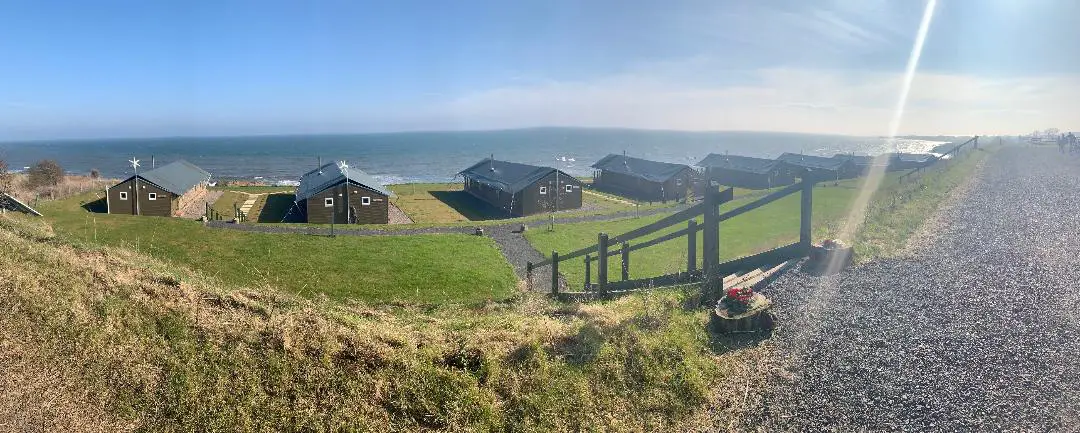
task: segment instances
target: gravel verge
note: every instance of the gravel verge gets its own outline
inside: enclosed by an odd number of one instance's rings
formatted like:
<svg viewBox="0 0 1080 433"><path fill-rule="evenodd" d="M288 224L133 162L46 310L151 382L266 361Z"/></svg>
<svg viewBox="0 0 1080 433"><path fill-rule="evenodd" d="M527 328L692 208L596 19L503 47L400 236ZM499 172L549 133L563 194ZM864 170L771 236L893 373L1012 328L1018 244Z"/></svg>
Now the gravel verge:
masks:
<svg viewBox="0 0 1080 433"><path fill-rule="evenodd" d="M1080 160L1061 158L1052 150L1005 148L990 159L964 198L942 210L942 228L910 257L872 261L834 277L818 278L792 271L768 289L782 327L773 335L777 358L765 367L768 384L755 402L759 409L742 426L751 431L1078 431L1080 425L1080 267L1074 266L1080 247Z"/></svg>

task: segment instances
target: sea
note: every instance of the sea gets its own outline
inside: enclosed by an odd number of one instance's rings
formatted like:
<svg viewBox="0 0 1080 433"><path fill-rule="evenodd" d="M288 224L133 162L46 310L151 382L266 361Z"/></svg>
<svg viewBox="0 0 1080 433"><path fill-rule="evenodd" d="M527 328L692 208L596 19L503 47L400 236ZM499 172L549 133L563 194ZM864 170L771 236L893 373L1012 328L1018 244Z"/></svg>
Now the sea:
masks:
<svg viewBox="0 0 1080 433"><path fill-rule="evenodd" d="M0 142L0 158L7 161L9 168L19 171L43 159L54 159L70 173L85 174L96 168L104 177L123 178L133 173L128 159L140 159L140 171L180 159L185 159L207 170L217 179L257 181L275 185L295 185L302 174L316 168L320 162L346 161L350 167L362 169L385 184L453 182L460 179L457 173L486 157L557 168L577 177L593 175L590 165L606 155L613 153L654 160L692 165L710 153L774 158L785 152L830 156L839 153L870 155L888 152L926 153L938 145L950 142L949 137L895 138L765 132L692 132L624 129L562 128L531 128L492 131L424 132L271 136L136 138Z"/></svg>

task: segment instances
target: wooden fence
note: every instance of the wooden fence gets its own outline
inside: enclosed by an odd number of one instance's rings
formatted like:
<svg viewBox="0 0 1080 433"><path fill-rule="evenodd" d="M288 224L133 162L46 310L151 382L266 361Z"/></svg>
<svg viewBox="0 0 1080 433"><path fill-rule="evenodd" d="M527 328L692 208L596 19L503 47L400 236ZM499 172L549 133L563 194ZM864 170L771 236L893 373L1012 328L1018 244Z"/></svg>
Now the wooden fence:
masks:
<svg viewBox="0 0 1080 433"><path fill-rule="evenodd" d="M217 210L213 209L209 203L206 203L204 213L205 218L210 221L217 220L221 220L223 219L221 215Z"/></svg>
<svg viewBox="0 0 1080 433"><path fill-rule="evenodd" d="M565 254L553 250L551 257L538 263L528 263L526 271L529 284L533 284L534 275L540 267L550 266L551 292L558 297L594 297L605 298L648 288L693 283L702 283L707 296L718 297L723 276L740 271L778 264L788 260L808 256L811 244L812 198L815 181L804 180L721 214L720 205L733 200L733 189L706 192L703 202L668 216L656 222L613 237L605 233L597 234L597 244ZM720 224L724 221L749 212L797 192L801 194L800 238L798 242L753 255L720 263ZM640 279L630 279L631 253L682 237L686 237L686 271ZM584 257L585 279L583 292L561 291L559 265L569 260ZM684 222L685 228L639 243L630 242ZM697 269L697 233L702 231L702 269ZM611 257L619 257L620 264L616 278L609 275ZM596 283L592 282L592 273L595 261ZM703 215L703 222L699 225L695 219Z"/></svg>

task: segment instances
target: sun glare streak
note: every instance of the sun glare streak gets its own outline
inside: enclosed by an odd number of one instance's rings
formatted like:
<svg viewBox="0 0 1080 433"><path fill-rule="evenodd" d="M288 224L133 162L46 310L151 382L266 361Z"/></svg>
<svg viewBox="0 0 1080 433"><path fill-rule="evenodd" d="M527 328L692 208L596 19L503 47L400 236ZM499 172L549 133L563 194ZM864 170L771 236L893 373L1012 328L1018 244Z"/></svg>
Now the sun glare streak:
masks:
<svg viewBox="0 0 1080 433"><path fill-rule="evenodd" d="M890 143L895 143L895 139L899 132L911 87L916 73L923 48L932 20L937 1L929 0L926 5L911 53L908 60L895 111L890 123L887 136ZM863 183L841 230L839 238L848 241L854 241L853 236L865 220L865 214L870 200L882 182L889 156L888 154L881 154L876 156ZM835 271L841 264L840 262L829 263L830 271Z"/></svg>

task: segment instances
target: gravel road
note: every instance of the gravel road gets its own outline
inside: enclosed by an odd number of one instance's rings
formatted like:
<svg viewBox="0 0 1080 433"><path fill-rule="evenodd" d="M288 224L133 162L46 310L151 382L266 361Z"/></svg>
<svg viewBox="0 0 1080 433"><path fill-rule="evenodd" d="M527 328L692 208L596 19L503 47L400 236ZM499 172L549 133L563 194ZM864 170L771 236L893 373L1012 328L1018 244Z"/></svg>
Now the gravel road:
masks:
<svg viewBox="0 0 1080 433"><path fill-rule="evenodd" d="M916 247L913 257L868 263L831 278L815 278L794 272L778 280L767 292L776 303L781 325L771 342L782 359L762 369L769 371L769 384L760 399L760 415L748 420L748 431L1080 431L1080 159L1060 156L1055 149L1005 148L991 158L965 196L941 212L941 229Z"/></svg>

